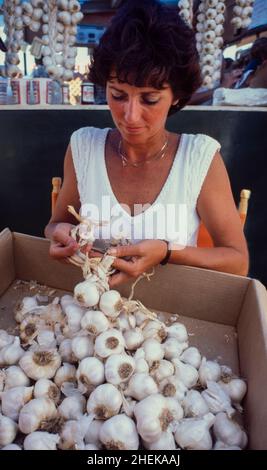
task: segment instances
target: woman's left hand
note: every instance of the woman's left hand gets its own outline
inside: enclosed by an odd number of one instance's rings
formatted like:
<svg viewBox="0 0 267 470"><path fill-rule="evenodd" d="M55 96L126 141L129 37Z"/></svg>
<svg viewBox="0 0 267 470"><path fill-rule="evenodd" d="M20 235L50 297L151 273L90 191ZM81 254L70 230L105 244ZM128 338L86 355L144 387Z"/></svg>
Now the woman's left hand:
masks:
<svg viewBox="0 0 267 470"><path fill-rule="evenodd" d="M108 254L117 257L112 266L120 272L110 276L109 284L112 289L121 284L137 278L137 277L146 272L148 273L153 267L158 265L163 260L167 253L168 248L166 242L162 240L145 240L135 244L127 245L109 249ZM132 257L129 261L122 259L124 257Z"/></svg>

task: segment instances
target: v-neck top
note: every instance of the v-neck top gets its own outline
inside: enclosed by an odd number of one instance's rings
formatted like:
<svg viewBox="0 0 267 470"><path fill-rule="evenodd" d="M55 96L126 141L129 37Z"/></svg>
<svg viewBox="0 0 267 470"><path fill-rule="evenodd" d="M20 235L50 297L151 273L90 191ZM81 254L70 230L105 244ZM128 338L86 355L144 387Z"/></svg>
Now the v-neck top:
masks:
<svg viewBox="0 0 267 470"><path fill-rule="evenodd" d="M201 134L182 134L177 151L167 178L154 202L147 207L147 203L141 212L132 216L117 199L112 189L107 170L105 158L105 146L109 128L102 129L91 127L83 127L74 132L71 137L71 147L81 205L80 213L98 222L102 222L102 226L95 228L95 237L104 239L119 238L122 234L134 243L144 239L163 239L171 241L183 246L196 246L199 224L199 218L196 208L199 194L214 155L220 148L219 142L208 136Z"/></svg>

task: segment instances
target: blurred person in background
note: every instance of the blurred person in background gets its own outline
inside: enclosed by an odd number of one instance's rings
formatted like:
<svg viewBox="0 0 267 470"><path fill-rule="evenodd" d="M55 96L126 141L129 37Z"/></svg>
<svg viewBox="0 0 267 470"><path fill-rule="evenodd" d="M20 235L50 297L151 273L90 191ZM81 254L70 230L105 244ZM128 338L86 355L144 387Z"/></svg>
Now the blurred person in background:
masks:
<svg viewBox="0 0 267 470"><path fill-rule="evenodd" d="M234 67L234 63L233 59L229 58L224 58L222 63L221 74L221 79L215 84L213 88L209 89L203 86L201 87L193 94L191 99L188 104L191 105L211 105L213 100L213 95L214 91L218 88L233 88L239 79L242 74L243 69L241 67Z"/></svg>

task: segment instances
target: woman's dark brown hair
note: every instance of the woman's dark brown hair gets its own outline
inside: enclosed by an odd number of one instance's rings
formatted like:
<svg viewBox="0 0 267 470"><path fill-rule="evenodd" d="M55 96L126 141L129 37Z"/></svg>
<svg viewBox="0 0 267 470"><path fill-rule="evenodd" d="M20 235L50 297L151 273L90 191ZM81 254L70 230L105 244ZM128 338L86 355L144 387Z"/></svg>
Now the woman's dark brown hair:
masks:
<svg viewBox="0 0 267 470"><path fill-rule="evenodd" d="M94 53L89 73L90 80L98 85L105 86L111 75L114 71L118 80L136 86L151 86L160 90L166 82L171 86L175 99L179 99L179 103L171 107L169 113L170 114L184 107L201 83L199 60L193 31L187 26L179 16L178 9L174 9L161 4L155 0L131 0L121 7L113 18L111 24L102 37L99 44Z"/></svg>

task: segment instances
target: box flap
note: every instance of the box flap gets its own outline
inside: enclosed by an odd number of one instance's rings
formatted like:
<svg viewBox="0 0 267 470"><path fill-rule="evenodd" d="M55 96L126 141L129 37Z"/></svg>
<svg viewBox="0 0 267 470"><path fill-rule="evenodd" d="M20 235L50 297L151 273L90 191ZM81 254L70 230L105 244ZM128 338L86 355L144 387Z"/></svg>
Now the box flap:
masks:
<svg viewBox="0 0 267 470"><path fill-rule="evenodd" d="M167 311L186 316L233 326L237 324L237 320L243 303L244 297L251 279L238 276L231 275L208 270L176 265L158 266L150 282L146 280L142 280L136 285L134 297L152 308L162 311ZM127 297L130 291L129 286L118 289Z"/></svg>
<svg viewBox="0 0 267 470"><path fill-rule="evenodd" d="M35 280L39 283L57 288L58 289L73 291L73 287L82 280L82 273L80 268L77 268L72 265L68 265L54 260L49 256L49 240L19 233L14 233L14 246L15 262L16 278L23 280Z"/></svg>
<svg viewBox="0 0 267 470"><path fill-rule="evenodd" d="M249 382L248 392L245 399L246 421L246 425L249 435L250 440L249 447L252 449L267 449L267 435L266 431L267 415L267 403L266 399L267 383L267 364L266 360L267 356L267 297L265 287L258 281L252 280L246 294L244 303L237 327L240 365L240 374Z"/></svg>
<svg viewBox="0 0 267 470"><path fill-rule="evenodd" d="M11 231L7 228L0 233L0 296L7 289L15 277L14 259L13 250L13 239Z"/></svg>

